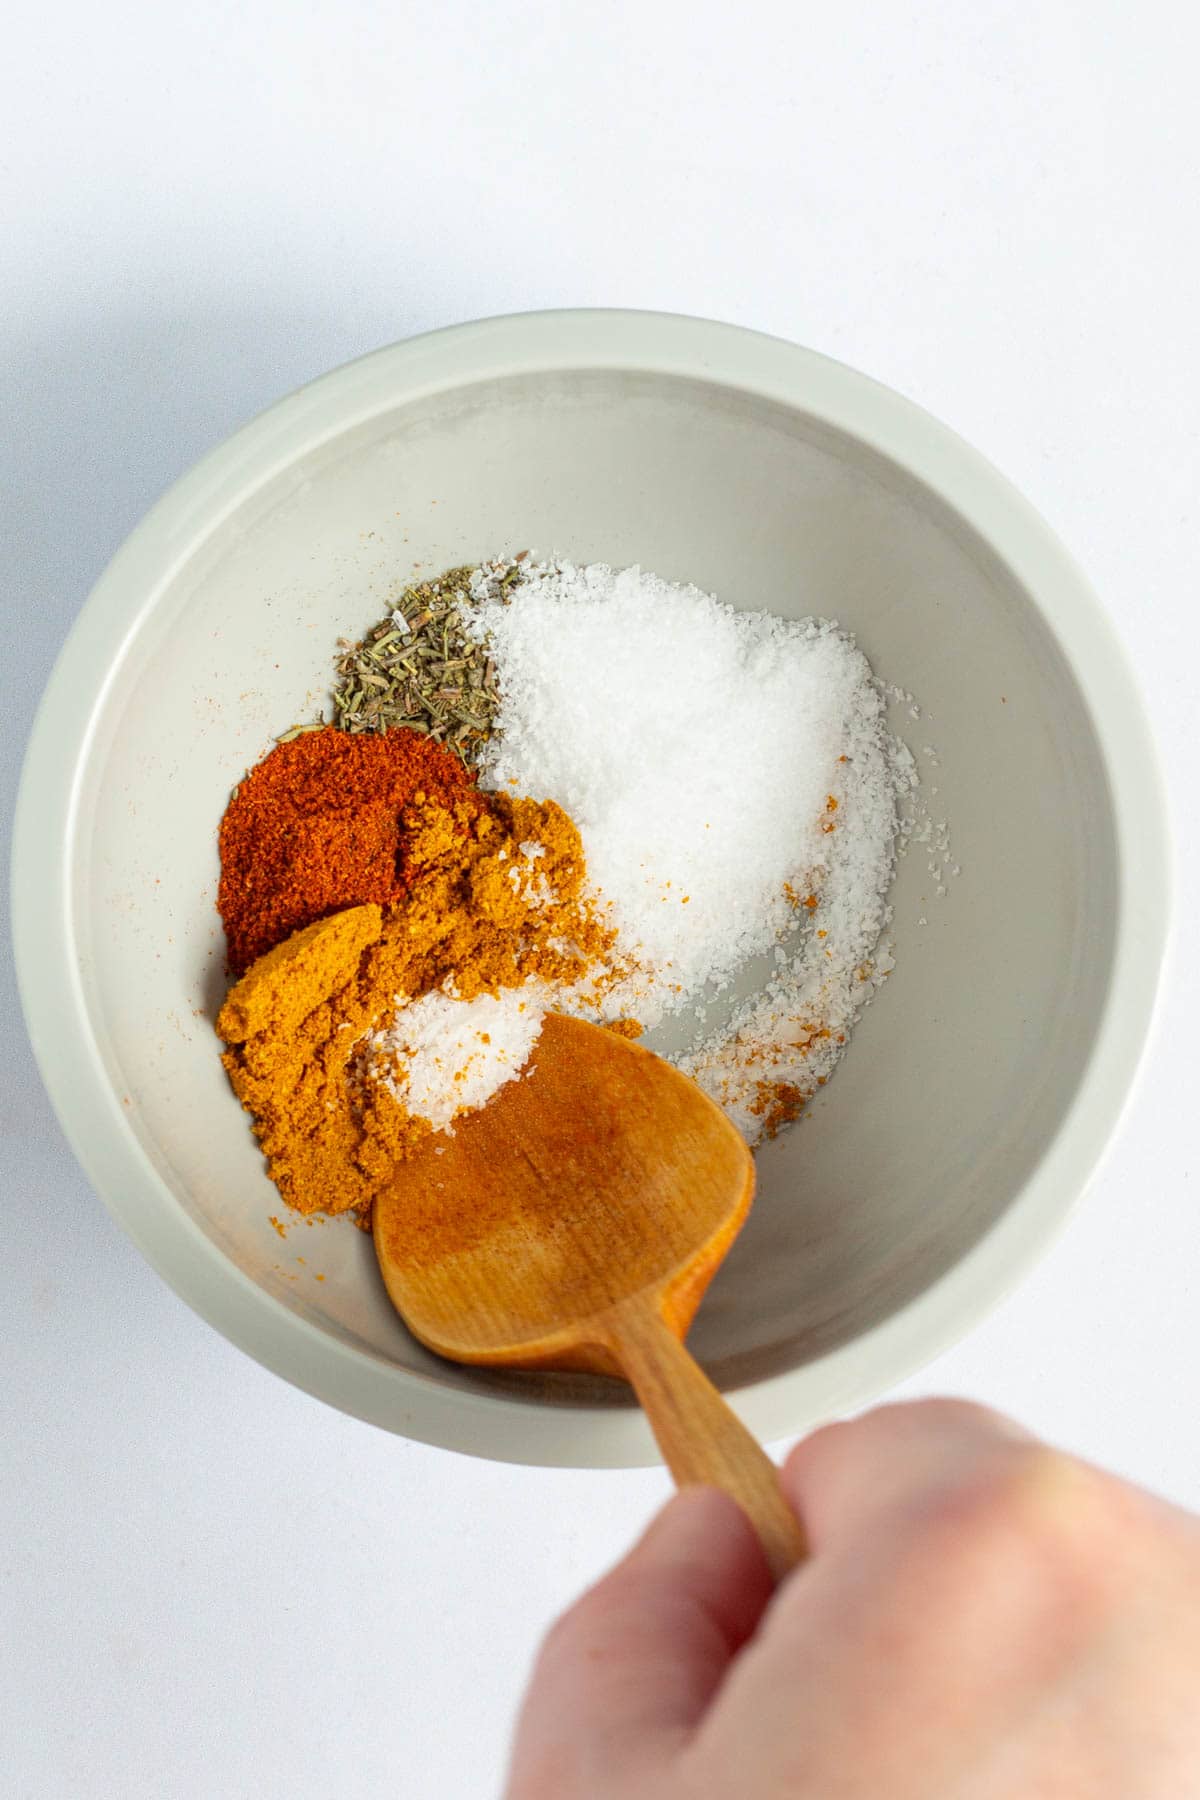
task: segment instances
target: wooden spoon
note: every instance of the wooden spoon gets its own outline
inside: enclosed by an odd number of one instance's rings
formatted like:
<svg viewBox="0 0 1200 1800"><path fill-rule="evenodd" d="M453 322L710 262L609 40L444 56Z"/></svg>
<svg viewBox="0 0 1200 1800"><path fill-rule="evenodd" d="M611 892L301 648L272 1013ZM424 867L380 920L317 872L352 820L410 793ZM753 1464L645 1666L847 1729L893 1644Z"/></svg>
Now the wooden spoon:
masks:
<svg viewBox="0 0 1200 1800"><path fill-rule="evenodd" d="M757 1530L776 1579L805 1556L804 1536L780 1489L776 1468L681 1343L705 1290L748 1213L754 1185L754 1160L733 1124L695 1084L665 1061L612 1032L559 1014L547 1017L528 1073L504 1086L486 1108L456 1120L453 1135L433 1134L374 1201L373 1236L388 1294L416 1337L441 1356L467 1363L595 1371L626 1376L636 1391L677 1485L704 1483L721 1487L738 1501Z"/></svg>

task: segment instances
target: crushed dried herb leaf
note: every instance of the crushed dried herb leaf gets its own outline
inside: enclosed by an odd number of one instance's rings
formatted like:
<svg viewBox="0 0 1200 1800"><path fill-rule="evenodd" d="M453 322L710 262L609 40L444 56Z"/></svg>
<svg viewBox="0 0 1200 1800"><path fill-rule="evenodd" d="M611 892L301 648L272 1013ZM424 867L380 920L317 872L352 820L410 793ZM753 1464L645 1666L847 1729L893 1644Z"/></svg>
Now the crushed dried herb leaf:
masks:
<svg viewBox="0 0 1200 1800"><path fill-rule="evenodd" d="M338 678L333 697L335 725L350 733L381 733L402 726L448 746L466 762L474 762L489 738L499 701L495 667L486 646L464 632L460 609L469 604L473 567L467 564L405 589L388 615L371 628L357 645L341 640L335 666ZM505 570L504 585L509 590L521 574L516 560Z"/></svg>

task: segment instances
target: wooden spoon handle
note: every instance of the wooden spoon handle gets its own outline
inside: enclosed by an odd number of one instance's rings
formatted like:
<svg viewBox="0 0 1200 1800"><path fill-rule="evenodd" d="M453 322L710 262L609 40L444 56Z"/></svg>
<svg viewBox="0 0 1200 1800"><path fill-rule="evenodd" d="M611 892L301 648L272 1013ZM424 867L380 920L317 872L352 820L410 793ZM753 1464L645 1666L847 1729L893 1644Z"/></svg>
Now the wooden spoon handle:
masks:
<svg viewBox="0 0 1200 1800"><path fill-rule="evenodd" d="M614 1308L605 1321L610 1331L609 1348L623 1368L647 1416L676 1485L704 1484L721 1488L738 1502L757 1532L776 1582L808 1555L803 1530L783 1496L777 1468L666 1323L655 1304L632 1300Z"/></svg>

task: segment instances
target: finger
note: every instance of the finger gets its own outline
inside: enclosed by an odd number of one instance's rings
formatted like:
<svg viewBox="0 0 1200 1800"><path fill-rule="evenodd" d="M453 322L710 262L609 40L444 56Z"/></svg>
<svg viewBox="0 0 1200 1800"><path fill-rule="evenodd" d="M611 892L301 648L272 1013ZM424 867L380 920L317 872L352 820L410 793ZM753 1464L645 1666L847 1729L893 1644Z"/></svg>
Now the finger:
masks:
<svg viewBox="0 0 1200 1800"><path fill-rule="evenodd" d="M857 1536L883 1513L928 1503L931 1494L948 1489L996 1457L1010 1453L1014 1445L1031 1442L1028 1432L1002 1415L969 1402L939 1399L895 1404L877 1408L853 1420L824 1427L796 1446L783 1466L782 1481L787 1496L803 1522L815 1552L840 1538Z"/></svg>
<svg viewBox="0 0 1200 1800"><path fill-rule="evenodd" d="M562 1618L549 1635L538 1660L519 1723L513 1765L513 1791L554 1794L556 1800L600 1793L617 1770L667 1757L701 1718L735 1653L753 1631L771 1594L771 1580L758 1540L735 1502L712 1488L688 1488L674 1497L630 1554Z"/></svg>

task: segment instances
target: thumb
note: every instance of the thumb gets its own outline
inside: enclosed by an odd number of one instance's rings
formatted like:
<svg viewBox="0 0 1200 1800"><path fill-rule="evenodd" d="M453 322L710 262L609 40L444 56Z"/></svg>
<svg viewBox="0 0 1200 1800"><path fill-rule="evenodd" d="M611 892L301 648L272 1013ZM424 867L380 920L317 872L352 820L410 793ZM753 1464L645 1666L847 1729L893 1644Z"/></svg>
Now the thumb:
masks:
<svg viewBox="0 0 1200 1800"><path fill-rule="evenodd" d="M667 1757L699 1722L735 1653L753 1632L773 1587L757 1537L734 1501L712 1488L688 1488L674 1497L625 1559L556 1623L543 1645L519 1721L508 1800L572 1800L606 1793L605 1781Z"/></svg>

